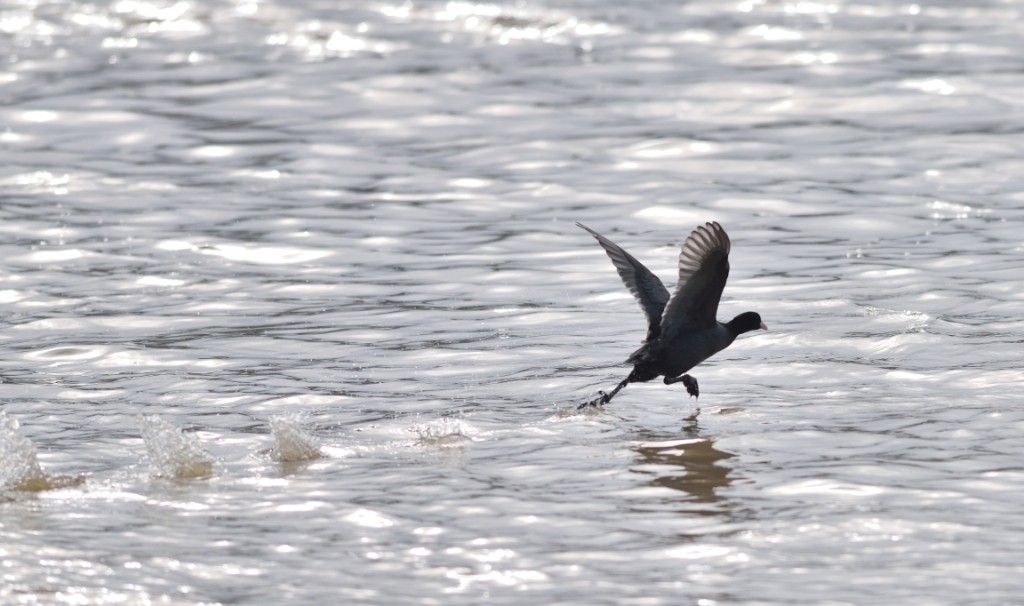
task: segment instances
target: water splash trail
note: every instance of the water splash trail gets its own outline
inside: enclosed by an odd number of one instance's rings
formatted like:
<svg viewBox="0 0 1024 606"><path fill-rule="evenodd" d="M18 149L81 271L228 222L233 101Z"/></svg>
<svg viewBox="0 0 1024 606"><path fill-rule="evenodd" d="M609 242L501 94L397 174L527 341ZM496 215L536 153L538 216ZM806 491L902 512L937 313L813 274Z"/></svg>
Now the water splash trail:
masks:
<svg viewBox="0 0 1024 606"><path fill-rule="evenodd" d="M213 472L214 460L196 437L185 433L178 427L158 416L144 416L139 418L140 426L150 460L154 476L175 479L188 479L209 477Z"/></svg>
<svg viewBox="0 0 1024 606"><path fill-rule="evenodd" d="M471 441L474 430L467 422L451 417L445 417L435 421L414 427L413 430L418 434L420 443L424 445L439 447L459 446Z"/></svg>
<svg viewBox="0 0 1024 606"><path fill-rule="evenodd" d="M36 447L21 431L18 421L7 416L5 412L0 411L0 489L9 489L26 492L36 492L76 486L84 482L85 476L50 475L44 472L39 464Z"/></svg>
<svg viewBox="0 0 1024 606"><path fill-rule="evenodd" d="M301 428L297 419L289 417L278 416L270 418L270 425L274 443L270 453L271 458L279 462L285 463L307 461L323 458L325 456L315 438L307 433Z"/></svg>

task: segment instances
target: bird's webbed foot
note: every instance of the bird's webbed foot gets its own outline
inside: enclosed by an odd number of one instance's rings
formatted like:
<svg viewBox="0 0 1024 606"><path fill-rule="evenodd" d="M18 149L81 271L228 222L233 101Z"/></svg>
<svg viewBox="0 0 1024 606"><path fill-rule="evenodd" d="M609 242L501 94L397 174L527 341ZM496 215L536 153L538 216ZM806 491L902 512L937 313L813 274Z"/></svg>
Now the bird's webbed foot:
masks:
<svg viewBox="0 0 1024 606"><path fill-rule="evenodd" d="M678 382L682 382L686 388L689 395L693 397L699 397L699 386L697 380L693 377L687 374L685 374L680 377L667 377L663 380L665 384L670 384Z"/></svg>

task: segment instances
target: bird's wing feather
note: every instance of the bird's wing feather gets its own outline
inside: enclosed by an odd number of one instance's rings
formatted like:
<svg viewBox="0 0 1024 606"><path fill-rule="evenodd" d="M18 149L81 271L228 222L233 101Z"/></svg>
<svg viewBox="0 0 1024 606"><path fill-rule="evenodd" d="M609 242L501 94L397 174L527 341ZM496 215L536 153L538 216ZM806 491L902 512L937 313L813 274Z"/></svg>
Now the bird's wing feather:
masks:
<svg viewBox="0 0 1024 606"><path fill-rule="evenodd" d="M716 222L709 222L693 231L682 246L679 258L679 279L674 292L664 309L660 325L662 338L669 339L679 333L715 326L718 305L729 273L728 255L730 251L731 243L724 229Z"/></svg>
<svg viewBox="0 0 1024 606"><path fill-rule="evenodd" d="M624 283L637 300L648 321L648 341L658 336L662 322L663 311L670 298L669 293L662 281L658 278L640 262L615 243L581 223L575 224L590 233L604 249L611 260Z"/></svg>

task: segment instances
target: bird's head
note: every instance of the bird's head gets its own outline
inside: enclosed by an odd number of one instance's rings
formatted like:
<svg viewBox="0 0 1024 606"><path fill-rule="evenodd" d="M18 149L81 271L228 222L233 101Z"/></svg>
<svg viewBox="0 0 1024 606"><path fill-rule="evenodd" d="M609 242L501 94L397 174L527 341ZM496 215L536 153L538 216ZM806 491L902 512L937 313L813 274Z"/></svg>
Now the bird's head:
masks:
<svg viewBox="0 0 1024 606"><path fill-rule="evenodd" d="M767 330L767 326L763 322L759 314L755 312L745 312L733 318L727 325L733 333L737 335L756 330Z"/></svg>

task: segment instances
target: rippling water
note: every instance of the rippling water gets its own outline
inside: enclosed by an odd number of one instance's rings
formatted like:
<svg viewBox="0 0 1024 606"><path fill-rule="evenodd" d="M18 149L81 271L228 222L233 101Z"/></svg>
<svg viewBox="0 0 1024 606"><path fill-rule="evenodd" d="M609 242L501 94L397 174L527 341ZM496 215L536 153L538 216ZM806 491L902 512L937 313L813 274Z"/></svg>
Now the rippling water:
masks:
<svg viewBox="0 0 1024 606"><path fill-rule="evenodd" d="M11 604L922 604L1023 604L1024 591L1024 419L1020 391L1024 311L1023 26L1021 2L604 2L485 4L454 2L56 2L21 0L0 6L0 145L1 150L0 272L0 601ZM720 220L733 238L732 273L720 315L759 310L772 331L744 337L693 373L701 382L700 409L680 385L630 385L603 411L577 414L573 407L626 376L621 362L643 337L643 318L593 238L572 225L577 219L606 234L670 281L680 243L698 222Z"/></svg>

